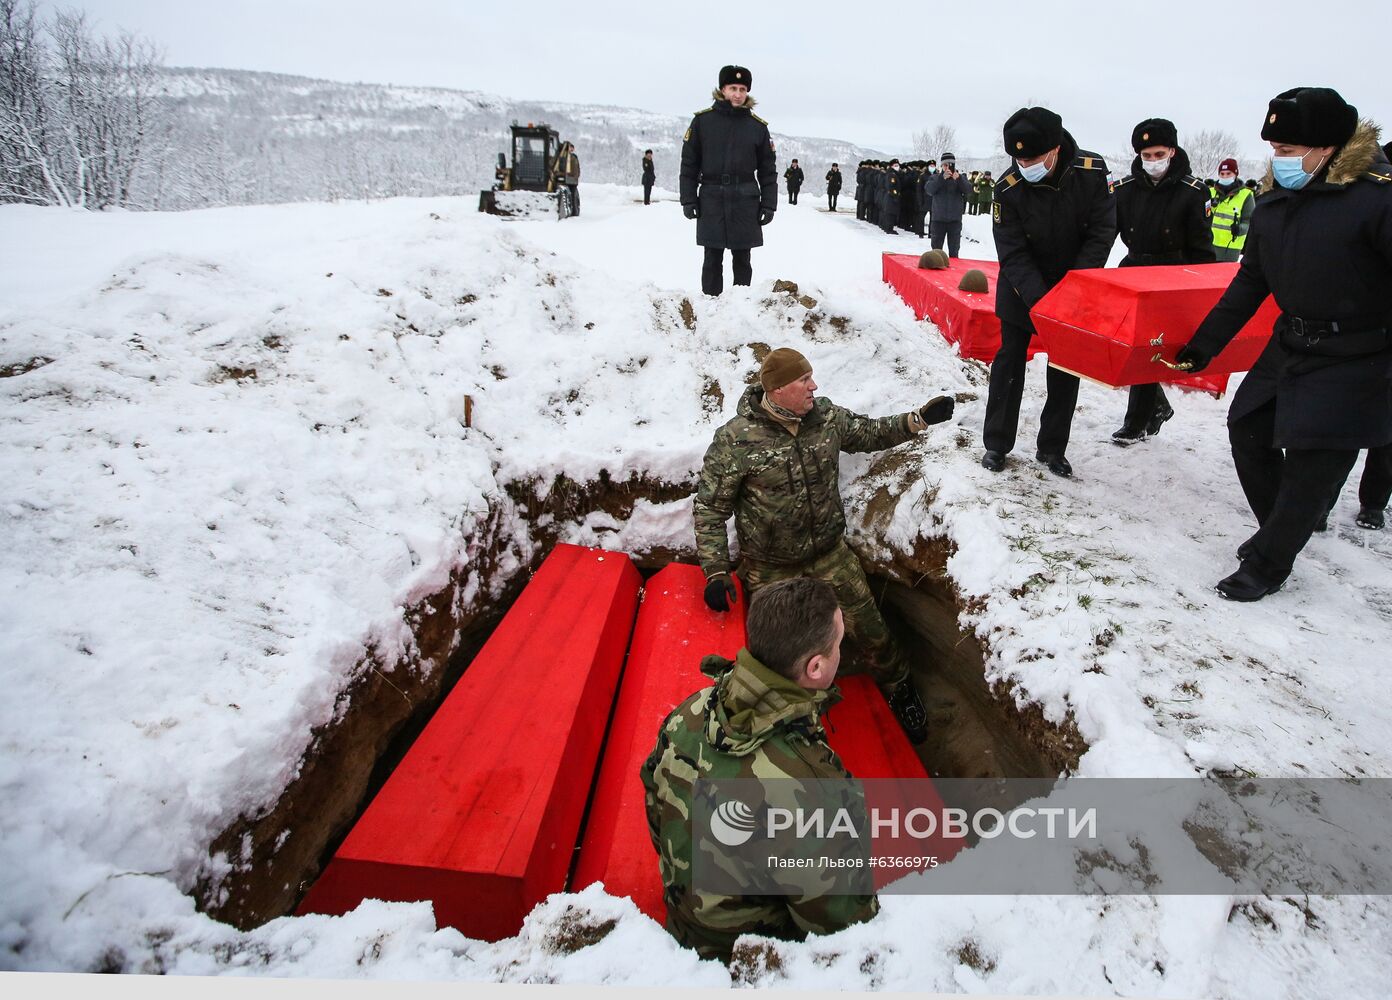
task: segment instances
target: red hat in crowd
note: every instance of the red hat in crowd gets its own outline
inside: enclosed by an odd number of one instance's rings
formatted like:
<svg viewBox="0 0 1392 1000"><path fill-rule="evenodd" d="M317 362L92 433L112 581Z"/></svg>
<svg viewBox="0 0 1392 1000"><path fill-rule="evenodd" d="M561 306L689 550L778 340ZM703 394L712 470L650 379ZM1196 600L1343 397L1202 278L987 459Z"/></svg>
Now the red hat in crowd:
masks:
<svg viewBox="0 0 1392 1000"><path fill-rule="evenodd" d="M1235 174L1239 172L1238 164L1236 160L1232 158L1226 158L1220 162L1218 169L1220 171L1229 171Z"/></svg>

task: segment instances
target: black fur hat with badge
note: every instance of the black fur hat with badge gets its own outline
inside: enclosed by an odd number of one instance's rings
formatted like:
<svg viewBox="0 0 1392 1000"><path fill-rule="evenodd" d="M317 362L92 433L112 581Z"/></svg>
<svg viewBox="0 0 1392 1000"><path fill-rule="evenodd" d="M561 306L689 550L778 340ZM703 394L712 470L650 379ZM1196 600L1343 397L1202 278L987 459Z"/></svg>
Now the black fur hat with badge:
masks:
<svg viewBox="0 0 1392 1000"><path fill-rule="evenodd" d="M732 84L743 84L747 89L752 88L752 75L747 68L736 65L726 65L719 71L719 88Z"/></svg>
<svg viewBox="0 0 1392 1000"><path fill-rule="evenodd" d="M1285 91L1270 101L1266 120L1261 131L1261 139L1274 142L1310 146L1343 146L1353 135L1358 123L1357 109L1345 101L1337 91L1329 88L1301 87Z"/></svg>
<svg viewBox="0 0 1392 1000"><path fill-rule="evenodd" d="M1139 153L1144 149L1153 146L1179 147L1176 126L1167 119L1153 118L1141 122L1133 130L1131 141L1134 152Z"/></svg>
<svg viewBox="0 0 1392 1000"><path fill-rule="evenodd" d="M1043 155L1062 143L1063 129L1061 116L1041 106L1020 109L1009 117L1003 126L1003 140L1006 154L1016 158L1033 158Z"/></svg>

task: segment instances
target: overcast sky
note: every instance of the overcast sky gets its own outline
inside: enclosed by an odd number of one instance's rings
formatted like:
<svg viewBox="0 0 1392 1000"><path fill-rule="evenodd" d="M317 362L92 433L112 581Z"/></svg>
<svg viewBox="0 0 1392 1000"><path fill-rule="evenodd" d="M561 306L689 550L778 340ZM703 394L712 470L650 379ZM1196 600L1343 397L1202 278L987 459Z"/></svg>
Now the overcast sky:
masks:
<svg viewBox="0 0 1392 1000"><path fill-rule="evenodd" d="M1133 124L1150 116L1171 118L1183 134L1209 128L1230 130L1253 159L1268 151L1259 135L1268 99L1294 85L1333 86L1365 116L1392 126L1392 97L1383 71L1392 16L1380 1L1338 11L1308 0L1136 5L1052 0L1044 3L926 2L915 4L783 0L776 4L730 2L661 3L398 0L78 0L61 5L85 9L101 29L128 28L162 45L169 65L266 70L344 81L438 86L495 93L511 98L611 104L684 115L707 103L720 66L733 61L751 68L761 115L783 133L838 138L900 154L910 151L912 132L942 123L956 127L963 155L991 155L1005 117L1023 104L1044 104L1059 112L1080 145L1104 152L1125 148Z"/></svg>

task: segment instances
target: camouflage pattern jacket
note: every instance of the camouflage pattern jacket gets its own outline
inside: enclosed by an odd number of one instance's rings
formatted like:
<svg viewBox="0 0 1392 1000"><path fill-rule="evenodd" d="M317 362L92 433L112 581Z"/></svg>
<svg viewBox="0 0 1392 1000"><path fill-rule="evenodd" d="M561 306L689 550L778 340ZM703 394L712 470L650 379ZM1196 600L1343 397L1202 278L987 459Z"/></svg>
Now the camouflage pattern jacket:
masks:
<svg viewBox="0 0 1392 1000"><path fill-rule="evenodd" d="M747 390L737 406L737 415L718 429L705 455L693 508L698 559L707 577L732 569L725 524L733 513L742 557L759 562L785 566L810 561L830 551L844 535L846 525L839 485L839 452L871 452L898 445L914 436L908 413L869 419L817 396L812 410L802 418L797 435L793 435L762 409L764 390L756 385Z"/></svg>
<svg viewBox="0 0 1392 1000"><path fill-rule="evenodd" d="M650 837L659 856L670 934L706 958L718 957L728 961L736 939L744 932L800 941L809 933L826 934L871 918L879 911L875 895L723 895L692 889L692 800L696 777L714 781L728 779L845 779L851 777L826 741L820 714L841 698L837 690L809 691L760 663L744 648L733 662L720 656L706 656L700 668L717 683L692 695L670 712L660 729L656 746L641 768Z"/></svg>

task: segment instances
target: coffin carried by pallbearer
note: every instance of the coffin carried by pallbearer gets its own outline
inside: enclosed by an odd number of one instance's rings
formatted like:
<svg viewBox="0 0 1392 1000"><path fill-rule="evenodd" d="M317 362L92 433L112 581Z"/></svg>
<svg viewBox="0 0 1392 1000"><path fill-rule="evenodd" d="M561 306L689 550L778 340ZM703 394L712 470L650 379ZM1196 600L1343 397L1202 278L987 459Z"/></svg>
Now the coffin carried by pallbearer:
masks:
<svg viewBox="0 0 1392 1000"><path fill-rule="evenodd" d="M1224 391L1229 373L1249 371L1266 345L1280 310L1269 296L1255 316L1200 375L1193 376L1174 366L1175 356L1222 295L1241 265L1232 263L1074 270L1070 272L1031 309L1031 317L1050 365L1113 387L1162 382L1216 392Z"/></svg>
<svg viewBox="0 0 1392 1000"><path fill-rule="evenodd" d="M956 344L962 357L991 362L1000 347L1000 323L995 311L995 296L999 262L949 258L943 268L921 267L919 255L884 253L882 257L882 277L913 310L916 319L927 319L935 325L949 343ZM986 280L987 291L971 291L958 287L971 269L981 271ZM1038 348L1032 344L1028 356L1032 358Z"/></svg>

